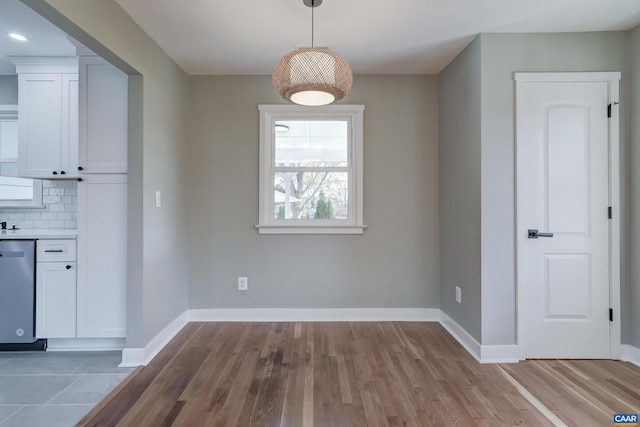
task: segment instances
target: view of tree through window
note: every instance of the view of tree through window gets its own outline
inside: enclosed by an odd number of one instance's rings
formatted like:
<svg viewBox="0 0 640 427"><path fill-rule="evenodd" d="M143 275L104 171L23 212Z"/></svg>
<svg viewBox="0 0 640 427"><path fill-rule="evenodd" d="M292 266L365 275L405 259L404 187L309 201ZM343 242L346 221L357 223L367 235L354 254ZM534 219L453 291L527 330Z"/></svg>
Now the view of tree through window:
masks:
<svg viewBox="0 0 640 427"><path fill-rule="evenodd" d="M309 120L305 121L277 121L280 130L275 134L274 177L274 203L273 207L274 219L300 219L304 220L319 219L347 219L349 214L349 169L350 163L349 146L349 122L345 120Z"/></svg>

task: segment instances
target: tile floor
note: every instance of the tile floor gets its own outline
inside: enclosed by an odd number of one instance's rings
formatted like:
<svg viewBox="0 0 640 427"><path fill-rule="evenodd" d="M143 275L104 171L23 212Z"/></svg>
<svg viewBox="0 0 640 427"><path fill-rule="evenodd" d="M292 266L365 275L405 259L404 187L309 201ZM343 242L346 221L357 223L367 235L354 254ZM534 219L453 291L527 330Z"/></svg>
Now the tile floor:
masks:
<svg viewBox="0 0 640 427"><path fill-rule="evenodd" d="M0 352L0 427L72 427L89 411L134 370L129 368L118 368L121 358L121 352L26 352L22 353Z"/></svg>

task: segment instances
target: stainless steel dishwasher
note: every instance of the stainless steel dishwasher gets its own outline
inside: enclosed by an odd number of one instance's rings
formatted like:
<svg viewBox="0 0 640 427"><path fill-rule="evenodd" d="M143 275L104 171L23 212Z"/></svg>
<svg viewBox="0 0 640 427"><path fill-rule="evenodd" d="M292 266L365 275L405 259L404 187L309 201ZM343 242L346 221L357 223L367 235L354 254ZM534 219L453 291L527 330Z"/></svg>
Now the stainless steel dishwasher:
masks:
<svg viewBox="0 0 640 427"><path fill-rule="evenodd" d="M0 240L0 344L13 343L33 343L35 339L35 240Z"/></svg>

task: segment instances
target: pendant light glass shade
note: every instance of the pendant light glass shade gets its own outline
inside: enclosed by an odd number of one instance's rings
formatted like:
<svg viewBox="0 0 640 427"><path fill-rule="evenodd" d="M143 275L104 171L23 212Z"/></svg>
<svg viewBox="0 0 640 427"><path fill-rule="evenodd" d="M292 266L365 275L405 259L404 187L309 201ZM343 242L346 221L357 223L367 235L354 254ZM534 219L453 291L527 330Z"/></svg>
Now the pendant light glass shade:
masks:
<svg viewBox="0 0 640 427"><path fill-rule="evenodd" d="M289 53L279 60L275 66L272 76L272 80L276 90L282 98L293 103L306 106L317 106L326 105L344 98L351 88L353 80L352 73L348 63L337 54L325 48L301 48Z"/></svg>

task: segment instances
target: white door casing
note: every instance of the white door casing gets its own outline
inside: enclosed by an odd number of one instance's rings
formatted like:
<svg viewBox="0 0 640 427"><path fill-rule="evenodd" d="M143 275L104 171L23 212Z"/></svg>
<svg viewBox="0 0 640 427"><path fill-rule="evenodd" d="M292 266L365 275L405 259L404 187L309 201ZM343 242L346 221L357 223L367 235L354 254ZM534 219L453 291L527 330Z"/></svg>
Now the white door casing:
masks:
<svg viewBox="0 0 640 427"><path fill-rule="evenodd" d="M517 235L518 343L522 358L618 358L620 339L619 316L619 272L618 119L617 108L611 108L612 118L607 118L608 104L618 100L618 84L621 73L516 73L517 133ZM528 238L528 229L554 233L553 237ZM609 322L609 307L614 309L614 322ZM608 218L607 206L612 206L613 219Z"/></svg>

